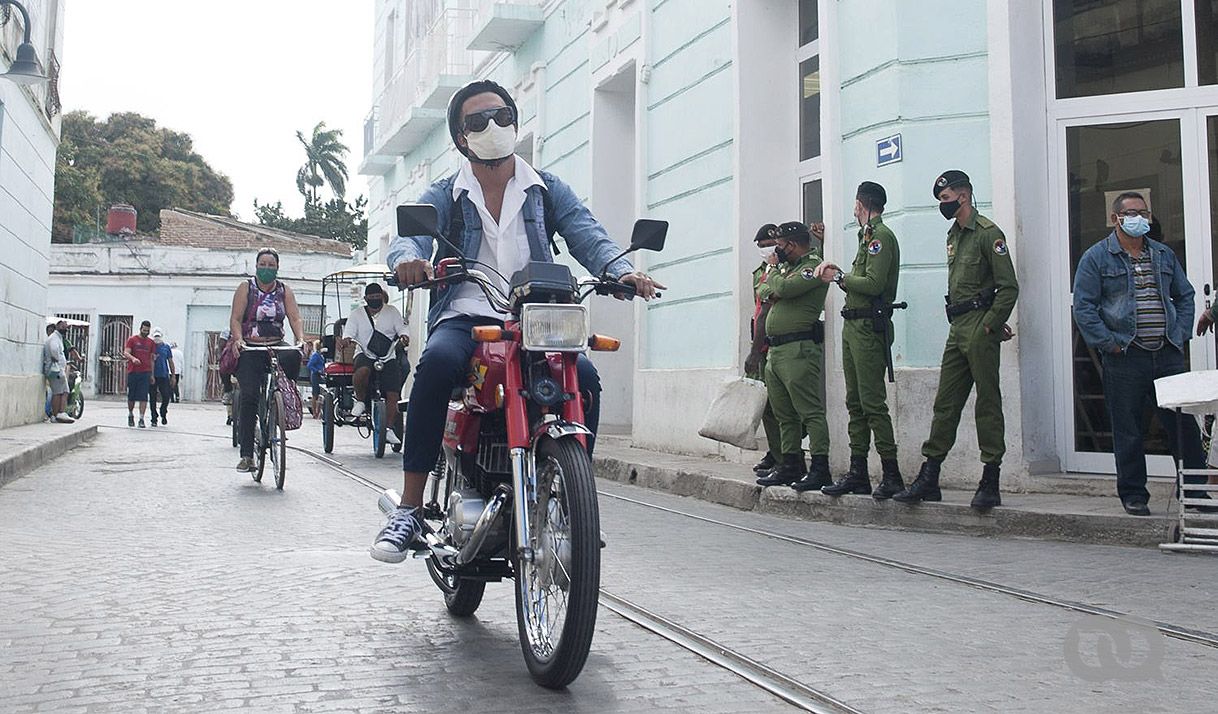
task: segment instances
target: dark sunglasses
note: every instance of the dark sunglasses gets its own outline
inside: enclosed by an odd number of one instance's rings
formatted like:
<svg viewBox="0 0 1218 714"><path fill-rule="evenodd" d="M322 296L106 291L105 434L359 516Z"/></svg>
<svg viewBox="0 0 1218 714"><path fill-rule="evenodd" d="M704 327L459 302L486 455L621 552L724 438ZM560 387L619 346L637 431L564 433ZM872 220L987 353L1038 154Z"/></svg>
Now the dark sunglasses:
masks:
<svg viewBox="0 0 1218 714"><path fill-rule="evenodd" d="M467 114L463 123L465 131L475 133L485 130L492 118L499 127L511 126L515 121L515 114L511 107L504 106Z"/></svg>

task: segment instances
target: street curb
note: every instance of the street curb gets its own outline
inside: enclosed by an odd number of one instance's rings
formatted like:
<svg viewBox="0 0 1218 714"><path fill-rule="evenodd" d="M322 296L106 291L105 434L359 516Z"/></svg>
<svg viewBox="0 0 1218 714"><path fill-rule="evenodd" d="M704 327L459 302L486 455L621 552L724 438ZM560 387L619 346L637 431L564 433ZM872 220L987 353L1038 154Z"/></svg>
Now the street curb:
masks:
<svg viewBox="0 0 1218 714"><path fill-rule="evenodd" d="M0 456L0 488L12 482L32 471L39 466L64 454L83 443L96 437L98 433L97 424L81 427L71 426L70 430L63 431L40 443L22 448L10 455Z"/></svg>
<svg viewBox="0 0 1218 714"><path fill-rule="evenodd" d="M764 489L752 483L680 469L661 467L599 456L595 460L597 476L608 480L706 501L739 509L797 519L847 525L937 533L956 533L977 536L1050 540L1091 544L1154 547L1170 540L1170 530L1174 521L1164 518L1145 519L1118 515L1049 513L1002 506L988 512L979 512L962 503L939 502L910 505L876 500L868 496L831 497L811 492L801 494L787 488Z"/></svg>

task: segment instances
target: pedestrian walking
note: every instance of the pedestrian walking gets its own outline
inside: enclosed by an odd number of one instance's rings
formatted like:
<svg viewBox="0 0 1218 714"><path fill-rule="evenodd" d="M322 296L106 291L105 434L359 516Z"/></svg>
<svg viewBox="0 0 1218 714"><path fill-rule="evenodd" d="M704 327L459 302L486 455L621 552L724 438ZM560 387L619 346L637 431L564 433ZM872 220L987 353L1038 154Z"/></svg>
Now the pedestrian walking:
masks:
<svg viewBox="0 0 1218 714"><path fill-rule="evenodd" d="M945 312L950 325L942 359L930 435L921 448L925 461L911 486L892 497L900 502L941 501L939 482L941 465L954 444L962 411L970 393L976 385L975 421L984 472L970 505L976 510L1000 506L1000 463L1005 453L1004 424L999 376L1001 343L1014 336L1006 322L1017 300L1018 286L1009 246L1000 228L976 210L970 177L960 170L948 170L934 181L933 194L945 219L952 221L947 238L948 288Z"/></svg>
<svg viewBox="0 0 1218 714"><path fill-rule="evenodd" d="M76 421L66 413L66 406L69 389L67 377L67 356L65 352L63 334L66 330L66 323L61 321L56 324L47 326L47 334L44 344L42 367L51 392L51 415L47 421L62 423L72 423Z"/></svg>
<svg viewBox="0 0 1218 714"><path fill-rule="evenodd" d="M769 474L756 482L763 486L790 485L798 491L818 489L831 483L828 460L829 438L822 379L824 327L821 317L828 288L827 284L816 278L815 270L821 261L819 240L814 247L809 226L799 222L787 222L778 227L775 250L782 267L759 287L759 297L771 304L765 323L766 339L769 346L765 376L768 398L779 425L782 455L781 463ZM805 434L809 437L809 465L805 466L800 445Z"/></svg>
<svg viewBox="0 0 1218 714"><path fill-rule="evenodd" d="M125 344L123 354L127 361L128 372L127 377L128 417L128 427L135 426L136 422L133 414L134 406L138 401L140 410L138 428L146 428L145 417L151 382L156 345L150 337L151 324L147 319L141 323L139 333L128 338Z"/></svg>
<svg viewBox="0 0 1218 714"><path fill-rule="evenodd" d="M161 425L167 425L167 411L173 395L173 371L174 363L172 349L168 343L164 342L162 330L158 327L152 330L151 336L155 346L153 354L154 367L150 382L149 393L151 425L155 428L158 424L158 396L160 404L159 416Z"/></svg>
<svg viewBox="0 0 1218 714"><path fill-rule="evenodd" d="M766 224L759 229L754 239L760 254L761 262L752 272L755 307L751 325L751 350L745 361L745 377L764 381L768 346L765 341L765 321L768 315L770 304L759 297L760 286L765 283L770 274L777 272L779 263L775 250L778 227L774 224ZM762 423L767 442L767 452L753 468L753 472L759 477L765 477L778 465L781 440L777 419L767 398L762 417Z"/></svg>
<svg viewBox="0 0 1218 714"><path fill-rule="evenodd" d="M311 414L314 419L320 418L319 404L321 387L325 366L325 359L322 353L322 344L320 340L315 340L312 345L312 353L309 358L307 365L310 377L310 383L312 392L311 405Z"/></svg>
<svg viewBox="0 0 1218 714"><path fill-rule="evenodd" d="M172 350L173 378L172 377L173 392L173 398L172 400L175 404L180 402L180 386L181 378L183 373L184 357L183 353L176 341L169 343Z"/></svg>
<svg viewBox="0 0 1218 714"><path fill-rule="evenodd" d="M1118 194L1111 207L1112 232L1082 254L1073 285L1073 316L1082 338L1100 355L1105 402L1111 423L1118 495L1127 514L1150 516L1144 443L1147 405L1156 405L1154 379L1188 371L1183 349L1191 336L1195 293L1180 262L1168 246L1149 237L1151 213L1143 196L1135 191ZM1197 422L1191 415L1178 420L1174 410L1156 410L1175 457L1188 469L1206 469L1206 459ZM1205 477L1185 475L1185 483L1203 483ZM1187 498L1209 498L1207 493L1186 491ZM1197 332L1203 334L1204 315Z"/></svg>
<svg viewBox="0 0 1218 714"><path fill-rule="evenodd" d="M877 500L889 499L906 488L898 464L898 451L887 403L886 371L891 368L892 314L899 280L900 250L895 234L884 223L882 217L887 198L885 189L878 183L863 181L856 191L854 215L859 225L857 249L850 274L831 263L822 263L816 273L823 282L835 282L846 294L843 316L842 351L850 448L850 466L848 472L832 484L821 489L826 495L837 496L849 493L873 495ZM879 487L873 492L867 467L872 435L882 464L882 478Z"/></svg>

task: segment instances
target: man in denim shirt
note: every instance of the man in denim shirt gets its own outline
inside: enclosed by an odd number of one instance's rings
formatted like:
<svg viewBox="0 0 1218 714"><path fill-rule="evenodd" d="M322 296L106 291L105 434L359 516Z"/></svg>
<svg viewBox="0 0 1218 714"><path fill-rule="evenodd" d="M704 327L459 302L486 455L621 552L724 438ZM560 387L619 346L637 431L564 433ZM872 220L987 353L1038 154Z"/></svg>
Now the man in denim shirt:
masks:
<svg viewBox="0 0 1218 714"><path fill-rule="evenodd" d="M1183 351L1192 329L1194 291L1182 266L1167 245L1145 237L1150 227L1150 212L1143 196L1133 191L1120 194L1112 204L1113 233L1087 250L1078 264L1073 291L1073 316L1084 341L1102 356L1103 386L1112 428L1118 494L1126 511L1132 515L1149 516L1143 416L1147 403L1156 404L1154 379L1187 371ZM1182 443L1185 468L1205 468L1198 425L1191 416L1178 421L1174 411L1159 409L1158 416L1167 433L1174 453ZM1189 492L1188 497L1204 498L1206 494Z"/></svg>
<svg viewBox="0 0 1218 714"><path fill-rule="evenodd" d="M445 235L465 253L508 277L531 261L553 262L548 236L550 228L562 235L574 258L596 275L621 251L568 185L550 174L536 170L515 154L519 113L508 91L492 81L473 81L453 95L448 108L448 125L453 142L464 158L457 173L432 185L418 201L435 206L441 233L455 229L459 235ZM448 397L465 373L475 347L470 328L480 324L501 324L504 317L493 310L478 286L462 282L436 294L428 314L428 340L419 361L409 401L403 447L404 485L401 504L377 537L369 553L382 562L401 563L421 529L419 514L426 480L439 455ZM429 235L394 238L387 255L387 264L395 271L400 285L416 284L431 276L434 241ZM585 425L595 434L599 413L600 384L595 368L583 354L578 361L579 388L587 394ZM649 300L661 286L633 268L628 261L620 258L607 266L608 275L635 286L639 296Z"/></svg>

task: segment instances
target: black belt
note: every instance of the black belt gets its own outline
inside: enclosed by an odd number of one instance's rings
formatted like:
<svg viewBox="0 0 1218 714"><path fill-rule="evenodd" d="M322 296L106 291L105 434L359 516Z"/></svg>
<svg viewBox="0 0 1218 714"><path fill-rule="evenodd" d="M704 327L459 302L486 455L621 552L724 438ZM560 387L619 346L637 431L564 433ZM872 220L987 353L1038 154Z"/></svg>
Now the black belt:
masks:
<svg viewBox="0 0 1218 714"><path fill-rule="evenodd" d="M766 337L766 341L769 346L773 347L794 342L810 340L818 344L823 343L824 339L824 326L823 321L817 321L811 330L781 335L772 335Z"/></svg>
<svg viewBox="0 0 1218 714"><path fill-rule="evenodd" d="M945 295L945 310L947 318L949 322L955 317L975 311L989 309L993 304L996 292L992 290L986 293L980 294L973 298L955 303L950 302L950 297Z"/></svg>

